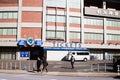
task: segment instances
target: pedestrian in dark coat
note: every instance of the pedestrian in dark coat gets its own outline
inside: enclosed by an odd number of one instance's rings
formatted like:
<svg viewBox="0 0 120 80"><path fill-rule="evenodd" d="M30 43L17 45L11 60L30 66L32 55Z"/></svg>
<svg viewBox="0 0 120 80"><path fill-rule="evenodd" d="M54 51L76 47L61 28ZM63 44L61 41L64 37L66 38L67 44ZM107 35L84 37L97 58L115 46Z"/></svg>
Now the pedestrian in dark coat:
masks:
<svg viewBox="0 0 120 80"><path fill-rule="evenodd" d="M47 65L48 67L48 63L45 57L43 57L43 64L42 73L45 69L46 71L47 72L48 72Z"/></svg>
<svg viewBox="0 0 120 80"><path fill-rule="evenodd" d="M37 59L37 72L41 71L40 67L42 63L42 61L39 56Z"/></svg>

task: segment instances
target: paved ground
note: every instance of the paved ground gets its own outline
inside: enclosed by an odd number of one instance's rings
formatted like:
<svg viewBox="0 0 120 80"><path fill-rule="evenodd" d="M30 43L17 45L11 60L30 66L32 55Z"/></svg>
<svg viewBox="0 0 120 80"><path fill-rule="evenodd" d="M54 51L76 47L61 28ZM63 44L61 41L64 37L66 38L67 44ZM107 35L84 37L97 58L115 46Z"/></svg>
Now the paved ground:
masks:
<svg viewBox="0 0 120 80"><path fill-rule="evenodd" d="M97 76L99 77L93 76L71 76L59 75L61 76L57 75L53 75L39 74L40 73L34 74L12 74L4 73L0 73L0 80L19 80L17 79L22 80L120 80L120 78L116 77L103 77Z"/></svg>
<svg viewBox="0 0 120 80"><path fill-rule="evenodd" d="M112 73L108 72L110 73L106 72L107 73L101 72L44 72L41 74L45 75L43 74L48 75L60 75L64 76L62 75L67 76L95 76L98 77L96 76L101 77L114 77L119 75L116 73ZM42 73L32 72L21 70L0 70L0 73L4 73L17 74L40 74Z"/></svg>

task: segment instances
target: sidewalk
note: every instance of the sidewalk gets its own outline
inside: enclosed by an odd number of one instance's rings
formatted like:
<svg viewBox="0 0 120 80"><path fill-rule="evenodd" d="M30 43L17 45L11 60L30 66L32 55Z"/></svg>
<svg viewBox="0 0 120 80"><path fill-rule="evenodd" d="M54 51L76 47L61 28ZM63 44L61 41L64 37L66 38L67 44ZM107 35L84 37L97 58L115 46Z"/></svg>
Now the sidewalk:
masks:
<svg viewBox="0 0 120 80"><path fill-rule="evenodd" d="M119 75L116 73L114 73L110 72L112 73L104 72L43 72L43 75L58 75L71 76L82 76L93 77L91 76L98 77L114 77ZM0 70L0 73L7 73L12 74L10 73L17 74L42 74L40 73L34 72L30 72L23 70Z"/></svg>

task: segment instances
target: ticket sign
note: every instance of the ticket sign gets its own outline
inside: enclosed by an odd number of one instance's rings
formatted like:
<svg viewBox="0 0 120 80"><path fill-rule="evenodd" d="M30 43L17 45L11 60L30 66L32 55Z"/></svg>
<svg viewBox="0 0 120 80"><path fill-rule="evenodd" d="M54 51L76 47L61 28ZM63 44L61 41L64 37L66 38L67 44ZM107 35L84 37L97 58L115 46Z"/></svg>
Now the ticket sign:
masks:
<svg viewBox="0 0 120 80"><path fill-rule="evenodd" d="M29 51L22 51L21 50L20 55L21 58L25 58L29 59Z"/></svg>

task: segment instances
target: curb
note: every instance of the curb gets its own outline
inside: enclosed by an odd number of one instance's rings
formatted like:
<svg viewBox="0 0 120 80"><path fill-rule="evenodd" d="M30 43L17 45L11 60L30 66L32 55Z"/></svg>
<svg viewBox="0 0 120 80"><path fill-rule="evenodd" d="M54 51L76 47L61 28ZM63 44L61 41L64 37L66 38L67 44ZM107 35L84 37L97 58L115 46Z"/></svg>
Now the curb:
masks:
<svg viewBox="0 0 120 80"><path fill-rule="evenodd" d="M92 77L113 77L118 76L117 73L111 73L105 72L107 73L101 72L43 72L42 75L51 75L64 76L79 76ZM0 70L0 73L5 73L12 74L10 73L17 74L42 74L40 73L34 72L30 72L23 70Z"/></svg>

